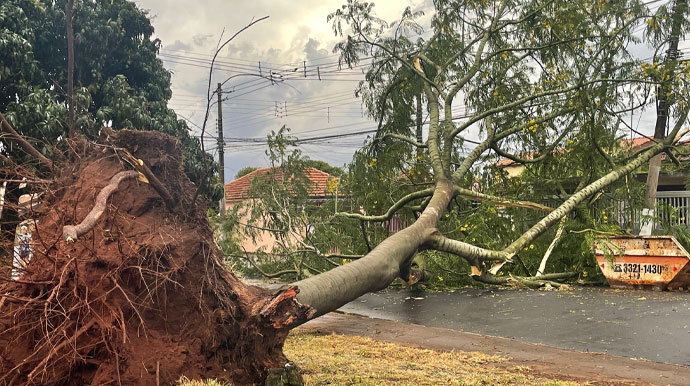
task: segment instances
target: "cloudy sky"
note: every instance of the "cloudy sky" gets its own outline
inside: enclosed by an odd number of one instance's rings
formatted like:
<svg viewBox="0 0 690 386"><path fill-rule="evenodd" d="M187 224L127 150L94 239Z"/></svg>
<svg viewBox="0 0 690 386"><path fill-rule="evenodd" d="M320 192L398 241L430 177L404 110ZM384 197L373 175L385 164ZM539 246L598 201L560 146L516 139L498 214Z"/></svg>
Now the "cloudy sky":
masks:
<svg viewBox="0 0 690 386"><path fill-rule="evenodd" d="M367 118L359 99L353 95L359 81L363 79L362 68L338 68L338 55L331 50L338 41L326 19L327 15L341 6L344 0L308 0L200 1L193 4L180 0L135 0L142 9L148 10L158 37L163 42L160 57L173 73L173 96L171 105L181 118L187 119L198 134L203 121L206 104L210 59L222 35L225 40L252 21L266 16L270 17L256 24L235 38L219 55L211 81L212 87L232 76L223 87L223 119L225 146L225 180L231 181L239 169L246 166L265 166L270 163L264 153L266 146L260 143L239 142L237 138L265 138L268 133L286 124L300 140L351 132L349 138L325 139L301 145L300 149L309 157L340 166L350 161L353 153L377 125ZM405 7L426 11L421 24L432 15L430 0L376 0L375 12L386 21L397 20ZM217 157L216 107L214 104L207 125L206 148ZM654 111L648 111L631 119L638 130L647 134L653 133ZM648 47L632 47L640 58L651 56ZM275 81L241 75L246 73L267 75L273 73ZM667 2L656 0L649 6L654 9ZM689 41L682 41L681 49L688 49Z"/></svg>
<svg viewBox="0 0 690 386"><path fill-rule="evenodd" d="M270 16L236 37L220 55L211 85L242 73L258 74L261 62L261 74L278 73L275 84L257 77L237 76L224 85L223 117L224 137L228 139L225 151L226 181L232 180L239 169L245 166L264 166L269 162L264 153L265 145L233 142L230 138L265 138L267 133L286 124L299 139L365 131L375 128L375 123L367 119L360 102L353 94L359 80L363 79L361 69L338 69L338 55L331 50L338 41L326 16L342 5L342 0L323 0L281 1L269 0L241 1L202 1L193 3L179 0L136 0L141 9L149 10L157 37L162 40L161 58L173 74L173 95L171 107L194 125L202 126L205 109L209 70L208 64L223 30L226 39L254 19ZM355 149L363 142L368 134L357 134L347 138L329 139L299 146L305 155L339 166L349 161ZM385 0L376 2L376 14L388 21L396 20L407 5L417 10L424 7L423 0ZM211 137L216 137L216 106L213 106L207 129ZM216 139L210 137L205 144L217 158Z"/></svg>

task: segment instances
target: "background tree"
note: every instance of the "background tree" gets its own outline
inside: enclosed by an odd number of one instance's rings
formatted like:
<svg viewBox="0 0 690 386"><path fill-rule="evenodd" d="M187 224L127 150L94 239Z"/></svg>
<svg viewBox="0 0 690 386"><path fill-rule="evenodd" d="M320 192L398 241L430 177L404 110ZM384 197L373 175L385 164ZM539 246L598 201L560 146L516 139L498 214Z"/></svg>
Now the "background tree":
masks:
<svg viewBox="0 0 690 386"><path fill-rule="evenodd" d="M152 38L154 30L147 14L130 1L117 0L106 2L76 1L74 5L75 65L74 84L75 88L76 126L79 132L90 138L97 137L101 125L110 124L114 130L127 127L143 130L157 130L177 137L183 146L185 171L196 184L201 182L204 156L208 159L211 170L206 176L204 196L216 200L220 194L220 187L215 181L216 166L210 155L202 154L198 139L194 138L188 126L166 105L171 97L170 74L157 57L161 41ZM54 157L49 148L53 145L60 145L60 140L68 137L69 130L66 124L67 108L67 50L65 10L66 1L11 0L0 3L0 47L2 51L0 63L0 110L19 133L30 139L43 154ZM3 146L2 151L18 163L24 159L12 146Z"/></svg>
<svg viewBox="0 0 690 386"><path fill-rule="evenodd" d="M258 167L249 166L241 168L237 173L236 172L235 179L236 179L248 174L258 169Z"/></svg>
<svg viewBox="0 0 690 386"><path fill-rule="evenodd" d="M270 278L299 279L320 273L357 256L345 255L331 249L338 237L339 248L348 248L342 239L350 236L347 229L336 229L330 224L337 202L339 180L335 176L328 181L324 189L309 178L311 174L309 169L315 168L333 175L343 174L342 169L330 166L326 162L311 160L293 147L297 139L289 134L289 129L283 127L276 132L269 134L267 155L271 161L271 169L255 174L251 182L251 187L247 193L248 199L242 203L234 205L224 218L216 217L212 219L222 235L220 245L234 269L257 273ZM269 235L274 241L269 249L259 249L249 252L242 249L242 240L251 240L255 243ZM347 199L340 198L340 205L344 205Z"/></svg>

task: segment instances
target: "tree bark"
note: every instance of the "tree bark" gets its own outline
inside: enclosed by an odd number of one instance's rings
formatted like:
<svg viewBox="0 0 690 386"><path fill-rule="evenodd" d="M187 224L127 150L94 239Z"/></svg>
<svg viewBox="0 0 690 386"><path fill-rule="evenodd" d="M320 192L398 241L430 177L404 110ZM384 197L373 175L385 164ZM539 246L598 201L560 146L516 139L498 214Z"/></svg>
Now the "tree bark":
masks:
<svg viewBox="0 0 690 386"><path fill-rule="evenodd" d="M453 187L449 180L443 179L437 182L435 190L430 202L417 220L411 225L387 238L362 258L318 275L293 283L299 290L296 300L302 304L315 309L314 318L334 310L364 294L386 288L396 277L401 277L407 281L406 275L409 271L409 264L417 251L435 230L437 223L453 196ZM297 320L294 326L304 323L307 319Z"/></svg>

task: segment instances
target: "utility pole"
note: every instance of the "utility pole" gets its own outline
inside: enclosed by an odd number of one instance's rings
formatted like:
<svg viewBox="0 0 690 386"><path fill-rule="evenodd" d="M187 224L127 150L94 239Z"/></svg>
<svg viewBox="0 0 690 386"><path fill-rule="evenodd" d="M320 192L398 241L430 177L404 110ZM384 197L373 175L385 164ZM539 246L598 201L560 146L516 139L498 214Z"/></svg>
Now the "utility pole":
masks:
<svg viewBox="0 0 690 386"><path fill-rule="evenodd" d="M666 56L662 73L662 80L661 84L657 89L657 115L653 139L657 141L662 140L666 137L666 130L670 107L673 102L673 98L670 94L671 91L678 59L678 46L680 33L686 6L686 0L676 0L672 9L671 30L669 40L669 46ZM645 198L645 207L643 211L643 217L640 235L651 235L654 220L649 218L655 216L656 198L656 193L658 186L658 181L663 153L653 157L649 162L649 167L647 175Z"/></svg>
<svg viewBox="0 0 690 386"><path fill-rule="evenodd" d="M218 108L217 119L218 143L219 165L219 181L221 185L223 194L219 204L219 210L221 215L224 216L226 211L225 212L225 208L226 202L225 201L224 164L224 140L222 116L222 96L221 83L217 83L217 102Z"/></svg>
<svg viewBox="0 0 690 386"><path fill-rule="evenodd" d="M73 20L73 8L74 0L68 0L66 7L66 33L68 53L67 84L67 92L68 112L67 123L70 137L74 138L76 136L75 119L75 110L74 85L74 45Z"/></svg>

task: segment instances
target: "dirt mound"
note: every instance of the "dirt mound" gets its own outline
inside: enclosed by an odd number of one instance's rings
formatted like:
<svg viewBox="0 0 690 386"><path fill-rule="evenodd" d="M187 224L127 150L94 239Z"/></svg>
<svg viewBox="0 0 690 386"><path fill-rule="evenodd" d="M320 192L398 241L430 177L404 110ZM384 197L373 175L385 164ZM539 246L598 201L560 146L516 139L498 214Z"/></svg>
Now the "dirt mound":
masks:
<svg viewBox="0 0 690 386"><path fill-rule="evenodd" d="M290 290L275 297L255 287L246 286L226 270L206 218L206 207L194 198L195 188L181 170L181 152L175 139L160 133L122 130L96 144L80 141L73 144L73 151L43 196L41 210L34 214L33 257L18 280L0 283L0 385L31 384L53 385L170 384L181 376L222 378L241 384L261 382L269 369L286 364L281 347L288 330L276 311L288 311L292 316L304 311L294 301ZM99 194L115 174L135 169L136 158L144 161L173 198L174 207L169 207L152 185L133 178L123 179L108 200L102 216L93 228L71 242L63 237L63 226L78 224L90 213Z"/></svg>

